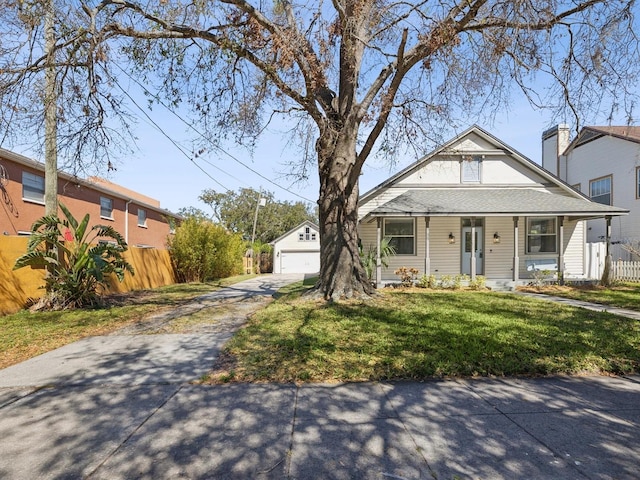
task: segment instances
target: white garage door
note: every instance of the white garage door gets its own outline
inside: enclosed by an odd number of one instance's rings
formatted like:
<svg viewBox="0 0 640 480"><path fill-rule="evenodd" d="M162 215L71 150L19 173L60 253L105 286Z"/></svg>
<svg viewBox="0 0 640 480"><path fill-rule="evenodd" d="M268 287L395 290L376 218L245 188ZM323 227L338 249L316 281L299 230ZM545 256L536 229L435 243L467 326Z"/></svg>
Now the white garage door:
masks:
<svg viewBox="0 0 640 480"><path fill-rule="evenodd" d="M307 251L303 252L297 251L282 251L280 256L281 268L281 273L315 273L320 271L320 255L319 251Z"/></svg>

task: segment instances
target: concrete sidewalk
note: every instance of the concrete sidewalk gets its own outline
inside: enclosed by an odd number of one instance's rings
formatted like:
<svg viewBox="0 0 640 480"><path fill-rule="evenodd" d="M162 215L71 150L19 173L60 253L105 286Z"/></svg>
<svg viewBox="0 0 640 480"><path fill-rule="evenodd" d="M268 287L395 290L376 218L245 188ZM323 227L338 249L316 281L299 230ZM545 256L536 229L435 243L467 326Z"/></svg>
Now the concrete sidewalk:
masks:
<svg viewBox="0 0 640 480"><path fill-rule="evenodd" d="M458 381L398 382L311 385L236 384L221 386L194 385L189 383L208 371L219 350L242 320L231 322L225 331L194 335L118 335L89 338L0 371L0 479L240 479L255 478L300 479L640 479L640 377L563 377L528 379L485 379ZM237 295L243 302L269 295L296 278L261 277L199 299L192 307Z"/></svg>
<svg viewBox="0 0 640 480"><path fill-rule="evenodd" d="M640 377L527 379L346 384L328 385L274 385L240 384L224 386L203 386L176 384L66 386L42 389L0 388L0 479L217 479L221 478L376 479L637 479L640 471Z"/></svg>

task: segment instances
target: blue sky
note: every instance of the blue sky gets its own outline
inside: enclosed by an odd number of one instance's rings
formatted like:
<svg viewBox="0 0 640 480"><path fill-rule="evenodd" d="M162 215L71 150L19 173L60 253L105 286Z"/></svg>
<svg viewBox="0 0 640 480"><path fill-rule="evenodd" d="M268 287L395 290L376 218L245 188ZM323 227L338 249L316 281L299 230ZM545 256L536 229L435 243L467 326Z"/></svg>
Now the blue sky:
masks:
<svg viewBox="0 0 640 480"><path fill-rule="evenodd" d="M282 176L288 162L295 160L298 152L286 146L285 139L276 132L266 132L252 156L245 150L230 144L225 147L226 151L265 177L289 190L281 189L243 166L225 154L216 152L206 153L196 161L213 179L209 177L160 132L144 118L140 118L136 130L138 139L137 150L132 156L119 159L117 170L108 175L109 180L158 200L163 208L174 212L183 207L197 207L207 212L208 206L198 200L198 196L207 188L222 191L221 184L232 191L242 187L262 188L273 192L276 199L294 201L308 199L315 203L318 193L317 175L315 171L307 183L295 183ZM540 163L542 132L551 126L562 121L554 121L547 112L534 110L525 102L513 104L512 110L499 115L494 125L479 125L535 162ZM365 165L360 185L362 194L418 158L408 156L400 159L392 169L384 161L371 157ZM193 136L180 120L168 113L160 113L157 108L153 117L156 123L189 153L189 139ZM471 118L468 125L461 125L460 132L475 122Z"/></svg>

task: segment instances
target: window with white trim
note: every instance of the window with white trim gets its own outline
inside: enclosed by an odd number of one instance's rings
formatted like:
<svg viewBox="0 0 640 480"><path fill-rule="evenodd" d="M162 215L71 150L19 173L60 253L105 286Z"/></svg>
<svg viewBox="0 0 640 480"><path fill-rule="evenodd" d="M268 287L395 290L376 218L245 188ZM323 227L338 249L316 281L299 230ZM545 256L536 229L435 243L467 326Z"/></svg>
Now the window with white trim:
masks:
<svg viewBox="0 0 640 480"><path fill-rule="evenodd" d="M315 232L313 232L309 226L308 226L304 228L304 231L299 233L299 241L315 241L317 237Z"/></svg>
<svg viewBox="0 0 640 480"><path fill-rule="evenodd" d="M464 157L461 161L461 179L462 183L481 183L481 174L482 156L474 156L472 157Z"/></svg>
<svg viewBox="0 0 640 480"><path fill-rule="evenodd" d="M389 238L389 245L394 248L396 255L415 255L415 220L412 218L385 218L383 227L384 231L383 235L385 238Z"/></svg>
<svg viewBox="0 0 640 480"><path fill-rule="evenodd" d="M548 253L557 253L557 217L531 217L527 219L527 254Z"/></svg>
<svg viewBox="0 0 640 480"><path fill-rule="evenodd" d="M138 226L142 227L146 227L146 221L147 219L146 210L139 208L138 209Z"/></svg>
<svg viewBox="0 0 640 480"><path fill-rule="evenodd" d="M636 167L636 198L639 199L640 199L640 167Z"/></svg>
<svg viewBox="0 0 640 480"><path fill-rule="evenodd" d="M23 199L41 203L44 203L44 195L45 191L44 178L45 177L24 171L22 173L22 193Z"/></svg>
<svg viewBox="0 0 640 480"><path fill-rule="evenodd" d="M611 175L604 177L593 180L590 181L590 197L592 201L606 205L612 205L612 194L611 196L612 188L612 179Z"/></svg>
<svg viewBox="0 0 640 480"><path fill-rule="evenodd" d="M113 199L106 197L100 197L100 215L102 218L113 219Z"/></svg>

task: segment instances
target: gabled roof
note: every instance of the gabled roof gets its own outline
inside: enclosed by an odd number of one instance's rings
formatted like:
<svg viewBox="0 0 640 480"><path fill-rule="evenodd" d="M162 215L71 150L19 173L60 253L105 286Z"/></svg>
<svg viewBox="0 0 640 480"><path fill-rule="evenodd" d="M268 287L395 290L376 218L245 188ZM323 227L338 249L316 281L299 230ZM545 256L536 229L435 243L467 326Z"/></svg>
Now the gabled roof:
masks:
<svg viewBox="0 0 640 480"><path fill-rule="evenodd" d="M318 232L319 232L319 226L309 220L306 220L295 227L291 229L282 235L271 242L269 243L272 244L272 245L276 243L290 235L300 229L306 226L310 226Z"/></svg>
<svg viewBox="0 0 640 480"><path fill-rule="evenodd" d="M636 126L588 126L583 128L573 141L569 145L563 154L567 154L570 150L602 137L608 136L636 143L640 143L640 127Z"/></svg>
<svg viewBox="0 0 640 480"><path fill-rule="evenodd" d="M403 178L410 175L441 154L455 154L460 155L465 153L464 151L452 149L452 146L459 142L465 137L472 133L476 134L495 146L495 150L485 152L474 150L472 154L480 154L485 153L489 154L499 152L503 153L518 161L549 182L559 187L574 196L585 198L582 194L563 181L493 135L477 125L473 125L462 133L458 135L442 146L434 150L421 159L410 165L385 181L367 192L360 197L360 204L367 201L385 189L396 183Z"/></svg>
<svg viewBox="0 0 640 480"><path fill-rule="evenodd" d="M629 212L625 209L601 204L580 198L550 193L534 188L465 188L446 188L412 189L373 210L369 215L376 216L509 216L528 216L541 215L550 216L561 215L582 219L598 217L612 214L623 215Z"/></svg>
<svg viewBox="0 0 640 480"><path fill-rule="evenodd" d="M600 217L607 215L626 215L630 210L599 204L594 202L551 173L478 126L474 125L442 146L366 193L360 199L360 205L364 204L421 168L437 157L447 155L463 155L468 152L453 148L465 137L473 133L492 145L496 149L484 151L472 150L469 154L504 154L528 168L547 183L529 187L518 187L506 185L502 187L477 185L455 185L444 187L440 185L427 185L411 187L404 193L373 209L367 216L433 216L516 215L520 216L541 215L565 215L577 219ZM559 190L563 193L554 193L549 190L550 186Z"/></svg>

